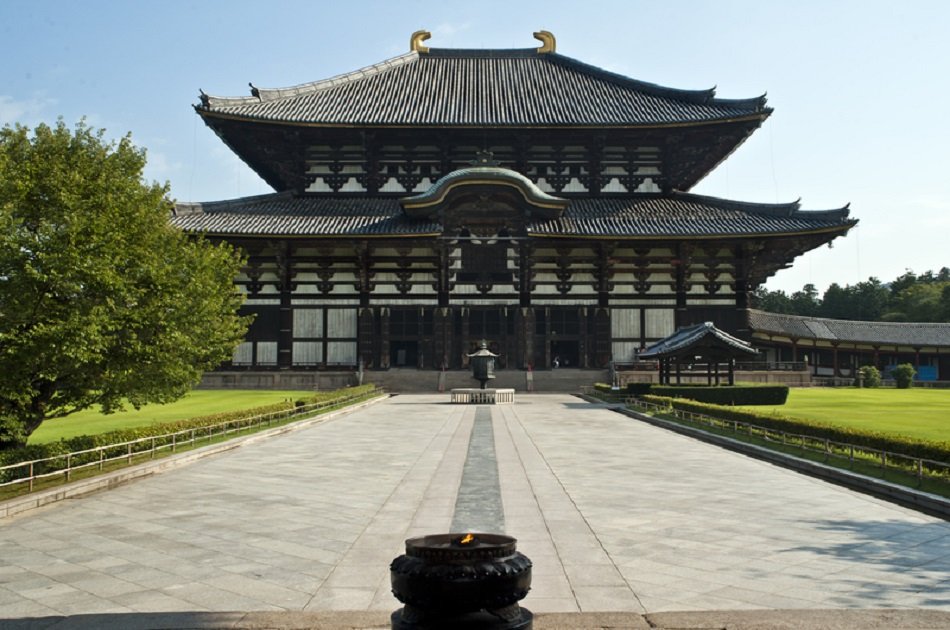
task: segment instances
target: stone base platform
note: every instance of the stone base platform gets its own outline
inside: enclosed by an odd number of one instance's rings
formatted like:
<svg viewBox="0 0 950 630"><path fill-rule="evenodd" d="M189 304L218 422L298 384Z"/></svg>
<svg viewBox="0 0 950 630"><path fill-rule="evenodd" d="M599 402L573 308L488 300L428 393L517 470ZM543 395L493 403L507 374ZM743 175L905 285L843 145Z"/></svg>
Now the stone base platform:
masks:
<svg viewBox="0 0 950 630"><path fill-rule="evenodd" d="M480 389L478 388L456 388L451 390L451 403L458 403L481 404L498 404L513 403L515 390L508 388L497 389L493 388Z"/></svg>

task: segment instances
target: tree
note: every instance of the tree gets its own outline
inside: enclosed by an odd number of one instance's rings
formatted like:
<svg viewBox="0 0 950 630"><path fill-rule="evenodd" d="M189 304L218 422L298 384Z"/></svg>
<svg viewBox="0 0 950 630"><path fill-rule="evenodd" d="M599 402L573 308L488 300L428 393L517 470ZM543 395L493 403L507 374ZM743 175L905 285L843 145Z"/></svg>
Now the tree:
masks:
<svg viewBox="0 0 950 630"><path fill-rule="evenodd" d="M806 316L818 316L820 308L820 302L818 298L818 292L814 284L809 283L804 285L803 289L792 294L790 298L794 314Z"/></svg>
<svg viewBox="0 0 950 630"><path fill-rule="evenodd" d="M753 303L755 308L774 313L788 314L792 313L792 305L790 299L786 293L782 290L770 291L763 287L758 287L752 295Z"/></svg>
<svg viewBox="0 0 950 630"><path fill-rule="evenodd" d="M244 334L247 322L236 314L242 299L232 282L243 261L230 247L189 238L169 225L168 185L143 182L145 152L133 145L129 136L111 143L81 121L72 132L61 120L54 126L41 125L32 131L20 125L0 129L0 448L22 444L45 418L58 417L98 404L107 414L127 404L164 403L179 398L198 381L202 373L227 359Z"/></svg>

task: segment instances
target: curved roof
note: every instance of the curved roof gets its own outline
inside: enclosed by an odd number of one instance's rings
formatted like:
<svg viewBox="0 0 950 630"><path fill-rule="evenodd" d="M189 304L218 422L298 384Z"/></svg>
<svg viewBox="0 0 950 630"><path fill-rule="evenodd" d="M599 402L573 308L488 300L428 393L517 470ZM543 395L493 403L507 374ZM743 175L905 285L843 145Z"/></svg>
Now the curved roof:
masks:
<svg viewBox="0 0 950 630"><path fill-rule="evenodd" d="M848 218L848 208L824 211L801 211L797 202L785 204L755 204L677 192L670 197L611 197L572 200L559 218L530 220L527 226L528 233L536 236L567 237L661 238L740 237L805 234L828 232L833 237L848 231L857 221ZM296 196L286 192L219 202L177 205L172 220L173 225L190 232L224 235L271 236L398 236L442 233L441 223L431 219L416 219L406 215L397 197L334 197Z"/></svg>
<svg viewBox="0 0 950 630"><path fill-rule="evenodd" d="M395 126L652 126L710 123L749 118L765 119L771 111L764 96L734 100L716 98L714 89L692 91L668 88L622 76L556 53L539 53L537 49L475 50L433 48L426 52L411 52L350 73L323 80L280 89L253 88L251 97L230 98L201 95L201 104L195 107L201 115L281 123L332 126L366 125Z"/></svg>
<svg viewBox="0 0 950 630"><path fill-rule="evenodd" d="M537 215L549 218L559 216L569 204L569 200L551 195L543 191L531 180L517 171L497 166L473 166L452 171L432 184L425 192L401 199L401 204L408 215L418 218L425 218L433 214L433 209L442 205L454 192L469 187L510 187L519 191L523 200Z"/></svg>
<svg viewBox="0 0 950 630"><path fill-rule="evenodd" d="M707 352L714 349L719 350L731 355L738 355L742 353L755 355L759 352L749 344L719 329L711 322L706 322L687 327L681 328L668 337L657 342L638 354L639 359L646 359L670 357L691 353L700 349Z"/></svg>
<svg viewBox="0 0 950 630"><path fill-rule="evenodd" d="M780 314L756 310L749 310L749 326L755 333L788 337L799 340L857 343L880 345L921 347L950 346L950 323L919 323L854 321Z"/></svg>

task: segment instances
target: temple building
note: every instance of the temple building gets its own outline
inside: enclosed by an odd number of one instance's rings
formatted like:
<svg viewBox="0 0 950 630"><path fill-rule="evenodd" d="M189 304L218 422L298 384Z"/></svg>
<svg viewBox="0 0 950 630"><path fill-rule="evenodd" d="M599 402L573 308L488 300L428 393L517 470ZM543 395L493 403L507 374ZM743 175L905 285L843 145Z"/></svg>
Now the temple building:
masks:
<svg viewBox="0 0 950 630"><path fill-rule="evenodd" d="M764 96L722 100L711 90L693 91L668 88L615 74L560 54L550 32L535 33L542 45L525 49L443 49L426 47L427 32L413 33L408 53L343 75L286 88L252 88L249 97L202 96L195 111L223 142L274 188L275 193L232 200L178 205L171 221L182 230L242 247L249 259L237 283L248 296L244 310L257 316L230 367L258 370L415 367L420 369L461 368L482 338L499 357L499 368L597 367L633 361L637 352L681 327L708 321L739 339L751 340L748 297L751 291L798 256L847 233L855 224L846 208L805 212L798 203L762 204L697 195L688 191L743 143L772 114Z"/></svg>

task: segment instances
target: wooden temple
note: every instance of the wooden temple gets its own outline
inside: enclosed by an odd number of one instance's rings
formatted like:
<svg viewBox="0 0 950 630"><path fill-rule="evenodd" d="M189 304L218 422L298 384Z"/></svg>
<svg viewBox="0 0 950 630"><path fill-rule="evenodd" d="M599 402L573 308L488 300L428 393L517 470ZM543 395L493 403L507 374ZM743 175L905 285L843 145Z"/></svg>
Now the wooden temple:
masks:
<svg viewBox="0 0 950 630"><path fill-rule="evenodd" d="M231 149L275 189L272 194L231 200L177 205L171 222L185 231L232 243L246 252L249 262L236 282L247 297L244 311L257 316L228 368L308 370L342 367L448 369L465 367L468 354L485 338L503 369L548 368L556 358L561 366L597 367L634 361L637 352L681 327L709 321L738 338L749 339L748 293L799 255L847 233L854 225L847 208L804 212L797 203L761 204L691 194L690 189L729 155L771 115L764 97L722 100L711 90L690 91L668 88L615 74L557 53L553 35L537 32L541 47L503 50L441 49L424 46L428 33L414 33L408 53L340 76L277 90L252 86L250 96L231 98L202 95L195 112Z"/></svg>

